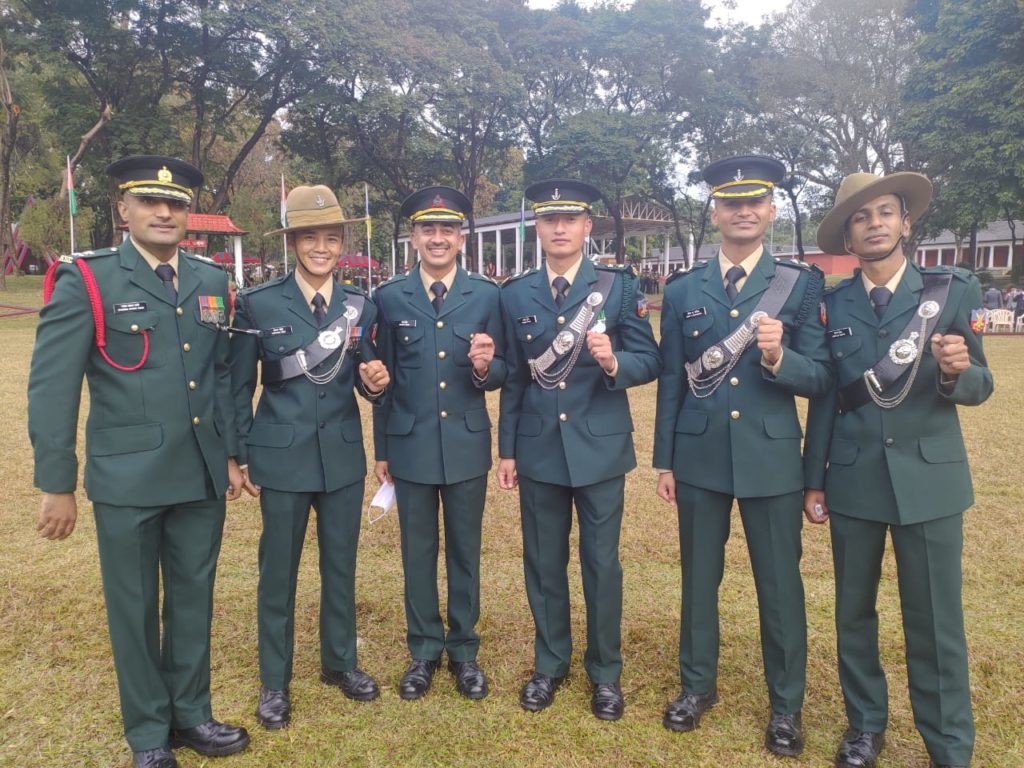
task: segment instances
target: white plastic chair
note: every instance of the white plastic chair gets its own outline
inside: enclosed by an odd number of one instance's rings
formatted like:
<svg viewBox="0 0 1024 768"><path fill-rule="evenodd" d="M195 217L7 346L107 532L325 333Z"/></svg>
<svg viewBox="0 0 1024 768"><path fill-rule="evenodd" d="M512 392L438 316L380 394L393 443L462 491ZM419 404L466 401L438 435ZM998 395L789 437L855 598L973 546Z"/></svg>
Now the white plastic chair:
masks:
<svg viewBox="0 0 1024 768"><path fill-rule="evenodd" d="M1007 332L1013 332L1014 328L1014 315L1013 310L1007 309L995 309L989 311L988 324L991 332L997 332L1001 329Z"/></svg>

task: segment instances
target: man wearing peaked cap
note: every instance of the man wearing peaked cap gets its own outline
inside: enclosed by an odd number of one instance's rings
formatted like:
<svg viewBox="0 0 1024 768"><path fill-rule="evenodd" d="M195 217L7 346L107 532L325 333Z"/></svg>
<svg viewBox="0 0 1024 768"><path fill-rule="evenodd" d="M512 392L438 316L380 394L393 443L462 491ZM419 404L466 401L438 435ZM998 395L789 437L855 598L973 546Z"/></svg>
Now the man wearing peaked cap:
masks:
<svg viewBox="0 0 1024 768"><path fill-rule="evenodd" d="M288 689L292 673L297 575L311 508L315 510L321 574L320 629L321 682L339 687L347 698L369 702L380 693L374 679L357 667L355 570L366 469L361 422L354 391L376 404L389 380L372 342L377 308L360 289L335 282L333 271L344 249L346 220L333 192L326 185L298 186L286 197L286 226L267 234L285 233L296 260L294 272L238 294L230 359L238 436L238 460L247 474L246 489L260 498L263 527L259 550L258 633L261 688L256 713L257 719L266 729L281 729L290 721L291 707ZM259 377L263 386L254 415L253 398Z"/></svg>
<svg viewBox="0 0 1024 768"><path fill-rule="evenodd" d="M462 224L472 214L469 200L460 192L447 186L432 186L411 193L401 205L401 214L410 220L410 239L420 259L407 275L398 276L380 287L375 295L380 321L377 347L394 380L382 408L374 410L375 475L381 483L394 482L397 497L404 576L407 641L411 661L399 684L399 696L410 701L426 695L443 652L460 694L475 701L488 695L488 680L477 662L480 639L475 628L479 617L481 529L491 457L491 433L485 393L501 387L506 375L498 286L486 277L466 272L457 262L464 239ZM447 583L447 633L440 613L437 580L439 502L443 510Z"/></svg>
<svg viewBox="0 0 1024 768"><path fill-rule="evenodd" d="M661 349L664 365L658 388L653 462L660 472L656 493L678 509L683 591L679 659L682 693L665 709L664 726L679 732L697 729L703 713L716 704L719 643L718 591L723 574L734 499L738 502L757 589L762 650L770 707L764 745L777 756L798 756L804 745L801 719L807 651L804 593L800 574L802 485L799 424L794 397L823 393L830 385L826 346L818 312L823 276L820 271L773 258L763 247L763 235L776 215L771 192L784 176L784 167L772 158L749 155L718 160L701 173L711 188L712 220L722 234L719 256L669 279L665 287L661 326Z"/></svg>
<svg viewBox="0 0 1024 768"><path fill-rule="evenodd" d="M891 538L897 566L910 693L915 723L935 766L967 766L972 756L975 735L971 704L961 590L963 512L973 504L972 484L956 407L982 404L993 392L993 380L973 321L981 315L982 295L977 278L966 270L945 267L921 268L905 257L902 247L914 223L928 208L933 187L923 174L900 172L881 177L866 173L851 174L842 181L834 205L818 229L818 243L825 252L856 254L861 265L854 276L825 291L822 313L826 318L835 385L809 404L805 458L805 515L814 524L829 520L836 579L836 621L840 679L849 723L834 760L839 768L873 766L884 745L889 695L880 658L876 601L887 532Z"/></svg>
<svg viewBox="0 0 1024 768"><path fill-rule="evenodd" d="M116 206L129 231L122 246L64 258L46 280L47 303L40 315L28 389L29 430L35 454L35 484L44 492L38 527L47 539L64 539L76 526L76 439L82 379L86 378L91 398L86 434L85 490L93 504L103 586L125 733L137 768L173 768L177 763L170 746L187 746L210 757L244 750L250 740L246 730L213 721L210 700L210 635L214 578L225 513L225 498L237 498L243 481L237 470L229 470L229 457L235 453L235 434L227 357L228 337L215 326L227 322L228 279L222 270L177 249L186 232L193 187L202 184L202 173L176 158L148 155L125 158L108 166L122 194ZM163 613L158 598L163 583Z"/></svg>
<svg viewBox="0 0 1024 768"><path fill-rule="evenodd" d="M601 194L591 184L556 178L530 185L524 194L533 202L538 236L546 256L545 267L508 280L501 291L509 373L501 394L499 433L499 483L504 490L518 486L523 529L526 588L535 624L535 673L521 690L520 705L528 711L540 711L553 703L556 690L569 671L572 647L567 569L572 512L575 505L580 531L580 555L587 614L587 647L583 663L593 686L591 710L598 719L619 720L625 706L619 680L622 666L621 643L622 571L618 556L626 473L636 466L627 388L653 381L660 368L660 358L647 317L646 302L631 271L594 265L582 253L592 226L590 210Z"/></svg>

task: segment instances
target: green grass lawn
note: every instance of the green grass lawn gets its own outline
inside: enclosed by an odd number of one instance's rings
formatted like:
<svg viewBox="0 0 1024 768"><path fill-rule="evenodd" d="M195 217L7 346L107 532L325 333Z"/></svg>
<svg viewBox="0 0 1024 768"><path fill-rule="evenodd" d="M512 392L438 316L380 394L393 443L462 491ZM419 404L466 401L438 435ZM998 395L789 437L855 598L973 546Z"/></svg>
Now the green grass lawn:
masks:
<svg viewBox="0 0 1024 768"><path fill-rule="evenodd" d="M484 525L480 661L492 680L492 695L478 704L459 698L448 671L440 670L430 694L420 702L401 702L396 689L406 661L398 523L394 514L362 529L357 591L360 666L378 678L383 693L375 703L357 704L318 682L317 612L319 585L313 525L299 579L292 726L275 734L261 730L253 715L258 687L255 609L259 504L250 498L230 505L218 575L212 646L214 716L249 727L253 745L242 755L213 761L179 750L183 768L293 766L726 766L829 765L846 722L836 672L831 559L826 528L805 526L803 563L809 624L808 691L803 715L808 747L800 759L788 762L769 756L761 745L768 708L758 642L756 599L741 524L734 524L721 596L722 644L719 684L721 700L694 734L672 734L660 725L664 704L678 694L677 649L680 588L676 511L657 498L651 459L655 390L653 384L631 392L640 467L628 476L621 553L626 582L623 627L625 717L618 723L598 722L589 712L589 685L581 662L585 620L577 557L570 567L577 648L570 679L549 711L529 715L518 707L518 690L532 669L532 623L524 593L517 497L491 483ZM82 494L78 529L65 543L41 541L34 529L38 504L25 425L27 375L36 317L0 319L4 356L0 417L0 580L0 766L126 766L131 761L122 734L100 582L93 518ZM973 468L977 503L965 518L964 594L978 741L974 766L1024 766L1024 546L1021 414L1024 410L1024 337L991 338L985 341L997 393L980 408L962 409L961 417ZM923 768L929 764L909 709L894 562L888 555L879 603L882 652L890 683L890 722L882 766ZM11 278L0 304L39 305L39 278ZM496 420L497 395L489 402ZM367 483L367 500L377 483Z"/></svg>

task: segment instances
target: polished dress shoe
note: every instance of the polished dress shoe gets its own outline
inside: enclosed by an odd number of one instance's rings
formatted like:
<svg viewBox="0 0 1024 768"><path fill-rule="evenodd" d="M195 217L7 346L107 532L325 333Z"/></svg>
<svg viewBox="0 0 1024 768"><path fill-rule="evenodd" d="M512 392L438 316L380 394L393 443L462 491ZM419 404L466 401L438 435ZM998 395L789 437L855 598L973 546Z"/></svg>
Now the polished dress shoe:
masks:
<svg viewBox="0 0 1024 768"><path fill-rule="evenodd" d="M619 683L595 683L593 689L591 707L593 715L601 720L614 721L618 720L622 717L624 709L624 699Z"/></svg>
<svg viewBox="0 0 1024 768"><path fill-rule="evenodd" d="M488 684L485 675L475 660L459 662L449 660L448 667L455 677L458 692L464 697L473 700L480 700L488 695Z"/></svg>
<svg viewBox="0 0 1024 768"><path fill-rule="evenodd" d="M779 714L772 712L766 729L765 740L765 748L774 755L793 757L800 755L804 748L804 738L801 725L801 713Z"/></svg>
<svg viewBox="0 0 1024 768"><path fill-rule="evenodd" d="M155 749L133 752L133 757L132 768L178 768L178 763L172 751L166 745Z"/></svg>
<svg viewBox="0 0 1024 768"><path fill-rule="evenodd" d="M172 729L170 735L170 746L175 748L187 747L205 756L212 757L226 756L240 752L249 745L250 737L244 728L221 723L212 719L205 723L191 728L181 729Z"/></svg>
<svg viewBox="0 0 1024 768"><path fill-rule="evenodd" d="M399 687L399 696L405 700L416 700L422 698L430 689L434 673L438 665L438 660L427 661L414 659L410 664L400 680Z"/></svg>
<svg viewBox="0 0 1024 768"><path fill-rule="evenodd" d="M670 730L678 732L687 732L698 728L703 713L718 703L717 689L705 694L688 694L684 692L667 706L663 718L663 725Z"/></svg>
<svg viewBox="0 0 1024 768"><path fill-rule="evenodd" d="M849 729L845 733L837 751L835 762L836 768L874 768L878 757L884 746L885 740L884 733L874 733Z"/></svg>
<svg viewBox="0 0 1024 768"><path fill-rule="evenodd" d="M276 730L284 727L290 722L290 703L287 690L274 690L261 687L259 695L258 705L256 709L256 717L261 726L269 730Z"/></svg>
<svg viewBox="0 0 1024 768"><path fill-rule="evenodd" d="M555 678L539 673L535 673L532 677L524 686L521 691L520 700L521 707L527 711L538 712L548 707L553 703L556 691L562 682L564 678Z"/></svg>
<svg viewBox="0 0 1024 768"><path fill-rule="evenodd" d="M371 676L359 669L355 669L345 672L338 672L322 669L320 678L323 683L340 688L347 698L357 701L370 701L376 699L379 694L379 689L377 684Z"/></svg>

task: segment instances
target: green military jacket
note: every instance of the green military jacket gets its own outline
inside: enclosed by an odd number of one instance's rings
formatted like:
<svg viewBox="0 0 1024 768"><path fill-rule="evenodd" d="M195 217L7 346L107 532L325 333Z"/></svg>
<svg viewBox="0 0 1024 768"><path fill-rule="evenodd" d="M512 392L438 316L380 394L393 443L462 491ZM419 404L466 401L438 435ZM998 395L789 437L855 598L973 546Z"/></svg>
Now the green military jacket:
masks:
<svg viewBox="0 0 1024 768"><path fill-rule="evenodd" d="M881 320L876 318L859 272L825 292L824 303L836 387L810 402L805 453L806 487L825 491L827 507L843 515L893 524L912 524L959 513L973 504L973 490L956 405L979 405L993 393L993 379L986 362L980 337L971 330L971 312L982 307L982 293L977 279L966 270L947 268L922 269L910 262ZM919 369L903 403L889 410L870 402L840 415L838 389L855 381L887 354L890 346L916 314L923 288L922 273L952 271L953 277L948 297L940 313L935 333L963 335L969 350L971 367L957 378L956 384L948 394L940 385L940 370L926 339ZM909 370L882 394L887 398L900 391L908 380Z"/></svg>
<svg viewBox="0 0 1024 768"><path fill-rule="evenodd" d="M728 300L716 258L696 265L690 272L676 274L666 283L661 320L661 350L664 366L658 385L653 464L659 469L671 469L677 481L740 498L782 495L802 489L801 432L793 395L809 396L826 392L832 383L823 328L818 313L823 277L818 270L787 260L777 260L764 252L733 304ZM709 397L697 398L689 387L685 363L698 360L708 348L722 341L751 315L779 269L800 270L796 284L776 317L784 323L783 358L776 377L763 367L756 341L747 347L728 376Z"/></svg>
<svg viewBox="0 0 1024 768"><path fill-rule="evenodd" d="M211 297L227 307L227 276L220 268L183 252L179 253L178 302L172 303L159 278L128 239L121 247L80 254L95 277L100 297L96 305L90 303L79 267L72 263L59 264L52 300L41 310L29 380L29 431L35 457L35 485L45 492L71 492L77 485L76 441L82 378L88 382L90 405L86 428L85 488L91 501L115 506L162 506L209 498L209 480L217 497L226 493L228 455L235 453L235 428L227 363L228 337L213 325L201 321L200 306ZM145 358L138 370L120 371L102 357L95 335L94 311L102 317L105 329L105 351L113 362L129 369Z"/></svg>
<svg viewBox="0 0 1024 768"><path fill-rule="evenodd" d="M633 425L626 389L652 381L661 369L661 359L646 313L646 305L631 272L613 267L596 267L585 257L562 307L556 308L545 269L531 270L507 281L502 288L502 310L506 337L508 376L500 398L499 457L515 459L518 474L541 482L576 487L586 486L622 475L636 466L632 435ZM617 376L609 378L583 345L575 367L561 386L546 390L532 380L528 361L543 354L595 288L599 269L616 271L604 308L606 325L618 362Z"/></svg>
<svg viewBox="0 0 1024 768"><path fill-rule="evenodd" d="M238 329L257 329L261 334L234 333L231 340L230 363L236 421L239 464L249 464L249 475L255 483L278 491L303 492L331 492L364 478L367 470L360 415L353 389L367 396L357 370L359 363L377 358L372 338L377 313L372 301L359 288L335 282L324 325L320 329L292 272L282 277L238 294L234 325ZM348 352L334 380L318 385L302 375L263 387L254 416L253 403L259 365L289 357L315 342L321 330L333 327L358 295L362 300L362 311L353 329L354 345ZM332 369L340 353L336 351L310 372L318 376Z"/></svg>
<svg viewBox="0 0 1024 768"><path fill-rule="evenodd" d="M407 275L397 276L377 289L375 296L379 320L377 343L380 355L392 377L383 406L373 411L376 460L388 461L391 475L411 482L439 485L461 482L487 473L492 464L490 422L484 392L499 388L505 382L504 335L500 313L500 289L491 279L459 269L438 315L425 293L418 264ZM468 354L474 333L487 333L495 342L495 355L484 381L476 381Z"/></svg>

